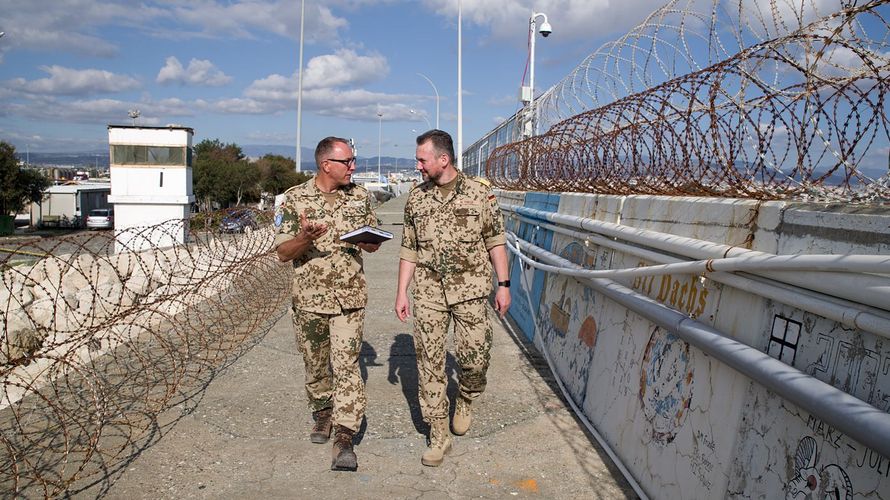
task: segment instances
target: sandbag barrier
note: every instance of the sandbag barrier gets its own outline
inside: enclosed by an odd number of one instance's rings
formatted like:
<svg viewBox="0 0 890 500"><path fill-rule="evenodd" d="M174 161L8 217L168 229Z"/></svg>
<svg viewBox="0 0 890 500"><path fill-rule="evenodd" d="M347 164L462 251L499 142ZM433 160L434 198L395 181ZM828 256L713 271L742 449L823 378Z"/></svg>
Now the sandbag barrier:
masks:
<svg viewBox="0 0 890 500"><path fill-rule="evenodd" d="M269 252L274 234L271 213L256 212L256 224L235 235L218 230L222 212L123 231L83 232L56 238L38 238L0 245L0 441L0 491L7 495L56 497L109 478L178 419L163 413L176 405L185 413L215 374L263 337L286 309L291 289L288 268ZM185 234L185 244L145 249L147 241L173 241Z"/></svg>

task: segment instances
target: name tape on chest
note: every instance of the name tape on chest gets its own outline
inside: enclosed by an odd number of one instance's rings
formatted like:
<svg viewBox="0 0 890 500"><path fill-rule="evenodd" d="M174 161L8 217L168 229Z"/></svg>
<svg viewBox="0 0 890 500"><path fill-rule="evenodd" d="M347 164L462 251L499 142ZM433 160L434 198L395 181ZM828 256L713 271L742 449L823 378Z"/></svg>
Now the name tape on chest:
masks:
<svg viewBox="0 0 890 500"><path fill-rule="evenodd" d="M454 206L463 208L470 207L478 207L480 203L476 200L468 199L464 199L460 200L456 200L454 203Z"/></svg>

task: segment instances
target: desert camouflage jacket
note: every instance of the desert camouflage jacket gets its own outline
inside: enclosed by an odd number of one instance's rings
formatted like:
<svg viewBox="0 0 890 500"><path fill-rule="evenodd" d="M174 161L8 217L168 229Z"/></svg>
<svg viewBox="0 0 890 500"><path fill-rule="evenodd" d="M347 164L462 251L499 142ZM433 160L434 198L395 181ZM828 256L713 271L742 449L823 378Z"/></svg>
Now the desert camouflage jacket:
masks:
<svg viewBox="0 0 890 500"><path fill-rule="evenodd" d="M325 199L313 179L286 191L284 200L277 211L275 221L278 230L274 243L275 248L282 243L295 237L300 231L300 212L304 213L309 221L327 224L329 230L320 238L300 257L294 260L293 298L298 309L324 314L336 314L345 309L364 308L367 302L367 287L363 269L362 252L357 246L339 241L341 235L365 225L377 225L378 221L371 207L368 190L353 183L338 190L338 197L334 207L326 204Z"/></svg>
<svg viewBox="0 0 890 500"><path fill-rule="evenodd" d="M453 191L443 199L437 186L431 182L425 182L412 189L406 202L403 237L400 258L417 264L414 275L414 300L436 304L449 305L488 295L492 288L492 272L488 250L496 246L505 244L504 222L496 198L487 185L474 178L458 173L458 179Z"/></svg>

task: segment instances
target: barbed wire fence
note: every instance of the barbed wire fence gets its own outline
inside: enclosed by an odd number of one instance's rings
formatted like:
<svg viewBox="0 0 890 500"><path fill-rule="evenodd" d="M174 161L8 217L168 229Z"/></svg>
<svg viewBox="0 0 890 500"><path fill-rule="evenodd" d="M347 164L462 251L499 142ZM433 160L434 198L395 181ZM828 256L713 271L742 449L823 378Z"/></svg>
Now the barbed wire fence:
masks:
<svg viewBox="0 0 890 500"><path fill-rule="evenodd" d="M0 426L0 489L5 495L57 497L71 491L72 485L98 481L126 463L164 430L159 416L166 410L181 404L185 409L214 374L263 337L286 309L292 285L289 265L280 263L270 250L274 234L270 213L260 213L256 228L237 235L219 232L219 216L126 230L126 235L101 232L30 240L0 248ZM189 235L185 244L135 251L150 241L173 241L181 234ZM122 240L133 247L120 249Z"/></svg>
<svg viewBox="0 0 890 500"><path fill-rule="evenodd" d="M890 40L887 0L838 2L832 12L824 12L823 2L771 0L767 2L676 0L653 13L646 21L617 41L604 45L561 81L536 100L536 115L545 133L496 148L486 161L486 174L498 188L520 190L592 192L607 194L650 194L879 203L890 200L890 141L886 98L890 77ZM531 112L517 114L517 120L528 120Z"/></svg>

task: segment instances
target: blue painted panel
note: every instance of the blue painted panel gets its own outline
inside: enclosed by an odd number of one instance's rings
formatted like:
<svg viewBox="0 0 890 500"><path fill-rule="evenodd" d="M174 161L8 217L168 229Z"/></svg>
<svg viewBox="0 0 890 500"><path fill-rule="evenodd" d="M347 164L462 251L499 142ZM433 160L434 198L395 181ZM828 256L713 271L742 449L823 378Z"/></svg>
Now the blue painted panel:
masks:
<svg viewBox="0 0 890 500"><path fill-rule="evenodd" d="M512 304L508 314L523 332L527 339L532 340L535 334L535 317L540 314L541 300L546 278L546 273L534 270L525 266L511 254L510 261L512 292ZM522 222L516 227L509 228L521 238L549 251L551 246L553 236L552 231L538 228L533 224ZM547 212L557 212L559 205L560 195L549 193L526 193L524 206Z"/></svg>

